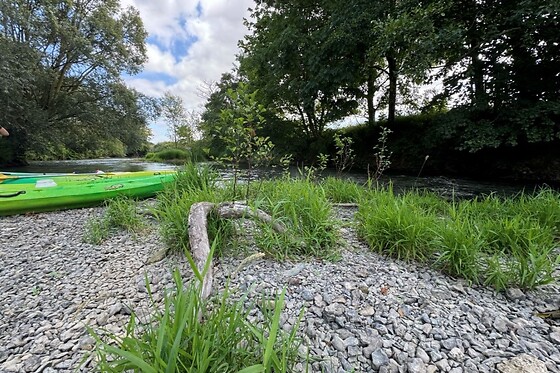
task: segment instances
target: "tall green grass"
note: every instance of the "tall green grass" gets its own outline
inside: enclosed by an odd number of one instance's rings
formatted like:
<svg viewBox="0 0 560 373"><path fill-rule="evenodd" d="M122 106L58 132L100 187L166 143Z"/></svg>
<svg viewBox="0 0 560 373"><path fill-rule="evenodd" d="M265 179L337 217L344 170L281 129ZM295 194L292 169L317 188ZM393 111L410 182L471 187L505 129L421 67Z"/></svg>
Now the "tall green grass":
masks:
<svg viewBox="0 0 560 373"><path fill-rule="evenodd" d="M251 189L246 203L253 208L262 210L286 226L289 230L284 234L276 232L267 224L256 223L258 230L254 232L257 245L268 255L278 259L315 256L322 258L338 258L337 231L337 224L332 216L331 205L322 187L306 179L282 180L260 182ZM205 201L217 203L235 200L242 197L237 187L237 195L232 194L234 189L231 184L217 184L217 175L206 167L198 167L194 165L186 165L184 170L178 176L176 181L159 196L159 203L155 213L161 222L162 235L167 245L179 251L188 246L188 214L193 203ZM218 243L217 256L221 255L227 245L235 247L238 243L233 223L210 215L209 222L209 235L211 239L217 238L223 242ZM215 233L219 230L224 231L223 236L218 237Z"/></svg>
<svg viewBox="0 0 560 373"><path fill-rule="evenodd" d="M160 230L163 239L167 246L173 250L181 251L189 247L188 224L188 218L191 206L198 202L209 202L218 203L227 200L226 190L217 186L218 174L208 166L199 166L192 164L186 164L178 174L174 182L167 186L163 192L158 195L158 206L153 210L160 223ZM210 240L218 239L218 256L234 233L233 224L228 220L218 219L212 213L207 220ZM223 235L217 235L218 230L223 230Z"/></svg>
<svg viewBox="0 0 560 373"><path fill-rule="evenodd" d="M355 218L359 221L358 232L371 248L375 250L403 260L415 260L423 262L432 256L433 246L431 242L434 238L431 230L437 223L437 217L421 202L424 202L420 196L410 193L398 197L393 194L393 190L389 188L365 192Z"/></svg>
<svg viewBox="0 0 560 373"><path fill-rule="evenodd" d="M330 201L334 203L356 203L364 191L364 187L359 185L356 183L351 181L333 177L327 177L326 179L322 180L320 184L324 191L326 197Z"/></svg>
<svg viewBox="0 0 560 373"><path fill-rule="evenodd" d="M257 243L262 250L268 254L279 259L303 257L315 257L327 259L335 259L339 257L338 232L338 224L332 215L332 206L321 186L307 179L283 179L263 183L253 200L253 206L268 212L274 219L283 223L287 228L287 232L283 234L277 233L268 225L262 225L257 237Z"/></svg>
<svg viewBox="0 0 560 373"><path fill-rule="evenodd" d="M233 302L228 287L220 295L207 300L200 299L200 282L208 268L208 261L204 271L198 272L190 255L186 253L195 274L195 281L185 286L178 271L174 271L176 290L165 294L163 305L158 307L154 302L150 319L141 323L133 312L123 337L106 331L97 332L89 329L97 342L95 351L98 371L107 372L141 372L145 373L176 372L293 372L301 339L296 338L297 324L289 334L280 329L280 319L285 295L284 291L275 297L273 311L261 309L262 321L255 323L249 322L249 315L254 311L255 303L246 307L247 299L243 297ZM146 281L150 297L149 281Z"/></svg>
<svg viewBox="0 0 560 373"><path fill-rule="evenodd" d="M448 202L434 195L411 192L396 196L390 188L384 189L380 188L364 193L356 217L359 223L358 232L374 250L402 259L427 262L447 273L464 278L471 282L490 285L499 290L513 286L531 288L554 281L553 272L560 263L560 257L554 249L559 246L560 208L560 195L552 190L543 190L535 195L522 194L506 199L491 195L483 198Z"/></svg>

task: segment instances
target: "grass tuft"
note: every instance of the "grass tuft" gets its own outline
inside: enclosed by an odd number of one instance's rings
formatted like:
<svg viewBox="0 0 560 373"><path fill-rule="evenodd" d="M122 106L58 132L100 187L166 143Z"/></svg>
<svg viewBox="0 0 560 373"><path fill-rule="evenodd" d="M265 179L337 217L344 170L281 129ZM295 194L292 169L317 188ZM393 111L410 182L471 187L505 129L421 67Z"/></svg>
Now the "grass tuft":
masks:
<svg viewBox="0 0 560 373"><path fill-rule="evenodd" d="M462 277L473 283L487 284L499 290L514 286L524 288L531 288L554 281L553 272L560 262L560 257L554 250L558 246L560 215L560 195L552 190L543 190L535 195L522 194L515 197L503 199L493 195L474 200L446 201L433 195L410 192L397 196L390 189L377 188L364 194L356 218L359 224L358 231L361 237L366 240L372 249L400 259L428 262L450 275Z"/></svg>
<svg viewBox="0 0 560 373"><path fill-rule="evenodd" d="M263 183L253 202L255 208L259 208L267 212L275 219L282 222L288 229L285 235L276 232L268 225L261 225L261 229L257 234L257 245L266 253L278 259L305 257L313 257L327 259L335 259L339 257L338 232L338 224L332 215L332 207L321 186L309 180L303 179L289 180L285 179Z"/></svg>
<svg viewBox="0 0 560 373"><path fill-rule="evenodd" d="M364 190L364 188L356 183L348 180L344 180L339 178L329 177L321 181L321 185L325 193L325 195L331 202L336 203L357 203Z"/></svg>
<svg viewBox="0 0 560 373"><path fill-rule="evenodd" d="M296 335L297 325L289 334L280 328L280 316L284 303L284 291L275 297L273 312L262 312L262 322L254 323L249 321L249 314L254 312L254 305L245 307L246 297L233 302L227 287L222 294L207 301L200 299L200 287L191 282L185 287L179 273L175 271L174 276L176 288L174 292L165 295L163 307L153 306L151 318L147 323L141 324L134 313L130 316L125 335L121 337L106 331L97 332L90 330L97 342L95 351L97 358L97 369L104 372L239 372L294 372L300 340Z"/></svg>
<svg viewBox="0 0 560 373"><path fill-rule="evenodd" d="M164 241L169 248L176 251L181 251L189 247L188 224L188 217L191 206L195 203L204 201L218 203L226 200L225 189L217 187L217 173L208 166L198 166L194 164L186 164L178 174L176 180L158 195L158 206L153 210L160 223L160 230ZM226 220L218 219L211 214L208 221L209 239L217 239L218 256L227 243L231 241L234 231L232 223ZM218 230L223 230L223 235L217 235Z"/></svg>
<svg viewBox="0 0 560 373"><path fill-rule="evenodd" d="M113 233L119 230L131 232L137 232L146 226L138 210L137 202L127 197L118 197L110 200L105 203L106 208L103 216L91 219L86 223L84 238L85 242L93 244L99 244L109 237Z"/></svg>

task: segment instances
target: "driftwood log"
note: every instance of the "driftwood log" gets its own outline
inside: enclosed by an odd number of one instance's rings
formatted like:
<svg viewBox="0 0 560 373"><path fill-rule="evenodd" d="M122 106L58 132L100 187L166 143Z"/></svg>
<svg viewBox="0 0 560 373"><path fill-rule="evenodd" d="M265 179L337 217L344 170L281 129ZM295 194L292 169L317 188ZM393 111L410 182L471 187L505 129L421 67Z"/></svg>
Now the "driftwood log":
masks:
<svg viewBox="0 0 560 373"><path fill-rule="evenodd" d="M259 209L254 209L244 203L234 202L222 203L218 204L207 202L200 202L192 205L190 209L188 220L189 243L195 264L199 273L204 274L201 291L201 299L206 299L212 293L213 273L212 259L210 256L210 245L207 228L208 222L208 216L212 211L216 211L217 215L221 218L231 219L236 218L251 218L271 225L273 229L280 233L286 232L286 228L282 223L275 221L270 215ZM208 265L207 271L204 273L206 265Z"/></svg>

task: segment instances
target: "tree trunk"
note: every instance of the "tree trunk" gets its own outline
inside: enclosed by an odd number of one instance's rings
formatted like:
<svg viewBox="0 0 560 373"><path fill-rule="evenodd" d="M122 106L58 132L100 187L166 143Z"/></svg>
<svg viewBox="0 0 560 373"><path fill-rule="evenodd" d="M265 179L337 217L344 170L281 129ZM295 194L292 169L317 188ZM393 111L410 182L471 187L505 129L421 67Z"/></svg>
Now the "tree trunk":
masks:
<svg viewBox="0 0 560 373"><path fill-rule="evenodd" d="M387 59L389 79L388 105L388 123L389 127L393 126L395 122L396 105L397 91L397 74L396 61L395 57L390 54L385 58Z"/></svg>
<svg viewBox="0 0 560 373"><path fill-rule="evenodd" d="M371 127L375 126L375 121L376 109L374 105L375 86L375 82L378 74L374 71L370 71L367 82L367 95L368 117L368 125Z"/></svg>
<svg viewBox="0 0 560 373"><path fill-rule="evenodd" d="M476 21L467 32L467 41L470 47L469 57L471 66L470 67L471 71L470 75L471 91L471 104L474 108L481 109L487 109L489 102L489 98L484 81L484 63L479 56L482 42L480 29L481 27ZM472 4L468 5L473 8L468 11L470 12L476 12L476 5Z"/></svg>
<svg viewBox="0 0 560 373"><path fill-rule="evenodd" d="M484 80L484 69L483 62L479 59L478 55L478 51L474 51L471 55L472 75L472 80L474 88L473 97L473 103L476 108L485 109L488 105L488 100L487 93L485 89Z"/></svg>
<svg viewBox="0 0 560 373"><path fill-rule="evenodd" d="M543 83L539 74L535 74L538 69L534 62L535 58L531 54L530 49L524 46L523 33L520 28L509 33L510 38L509 41L511 48L513 61L512 66L514 92L517 91L517 99L526 105L532 102L538 102L538 94L539 86L542 87Z"/></svg>

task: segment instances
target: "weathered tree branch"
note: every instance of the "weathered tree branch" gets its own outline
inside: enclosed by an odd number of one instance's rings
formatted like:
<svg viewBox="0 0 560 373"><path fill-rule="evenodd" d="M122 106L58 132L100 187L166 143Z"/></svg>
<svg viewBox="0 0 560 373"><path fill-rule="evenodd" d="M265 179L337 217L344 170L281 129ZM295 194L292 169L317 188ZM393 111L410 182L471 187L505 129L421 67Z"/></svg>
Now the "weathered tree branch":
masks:
<svg viewBox="0 0 560 373"><path fill-rule="evenodd" d="M209 257L210 251L210 245L207 228L208 222L208 214L215 209L219 217L228 219L237 218L245 218L249 217L271 225L273 229L280 233L285 233L288 229L281 223L273 220L271 216L259 209L253 209L249 206L243 203L235 202L222 203L217 205L209 202L200 202L192 205L189 213L188 222L189 242L194 261L200 274L203 274L207 261L210 261L207 272L204 275L202 283L201 295L201 299L205 299L211 294L213 279L213 273L212 258Z"/></svg>
<svg viewBox="0 0 560 373"><path fill-rule="evenodd" d="M227 203L222 203L218 206L217 210L220 217L225 218L244 218L249 217L263 222L271 225L273 229L279 233L286 233L286 228L281 222L275 221L271 216L259 209L253 209L245 204L237 202L229 202Z"/></svg>
<svg viewBox="0 0 560 373"><path fill-rule="evenodd" d="M207 229L207 219L208 215L216 205L214 203L206 202L200 202L192 205L189 213L188 222L189 242L194 261L198 270L202 275L207 261L210 261L207 272L205 273L202 282L201 299L205 299L210 295L212 287L213 277L212 258L209 258L210 250L210 246Z"/></svg>

